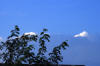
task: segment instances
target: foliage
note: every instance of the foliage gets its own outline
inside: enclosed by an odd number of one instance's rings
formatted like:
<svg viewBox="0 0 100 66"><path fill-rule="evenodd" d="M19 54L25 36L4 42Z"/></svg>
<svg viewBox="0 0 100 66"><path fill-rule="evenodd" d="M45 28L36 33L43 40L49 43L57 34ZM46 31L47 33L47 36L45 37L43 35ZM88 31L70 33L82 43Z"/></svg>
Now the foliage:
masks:
<svg viewBox="0 0 100 66"><path fill-rule="evenodd" d="M39 34L41 35L33 35L35 34L29 35L28 33L26 36L24 32L24 34L20 36L20 32L19 32L20 30L18 26L16 25L14 29L12 30L11 31L11 35L7 37L7 40L5 41L1 41L0 50L1 48L2 52L0 55L1 55L1 59L3 60L3 63L10 64L22 64L26 63L31 64L57 64L63 60L63 58L61 54L61 49L65 50L67 46L68 48L69 44L68 46L67 41L62 42L59 46L55 47L54 47L52 52L48 54L49 56L50 57L46 57L45 54L47 51L46 43L49 42L50 42L50 35L45 32L49 31L47 29L43 29L43 31ZM34 44L35 42L39 44L39 48L37 52L38 52L37 55L34 51L35 49ZM32 44L29 43L31 42Z"/></svg>

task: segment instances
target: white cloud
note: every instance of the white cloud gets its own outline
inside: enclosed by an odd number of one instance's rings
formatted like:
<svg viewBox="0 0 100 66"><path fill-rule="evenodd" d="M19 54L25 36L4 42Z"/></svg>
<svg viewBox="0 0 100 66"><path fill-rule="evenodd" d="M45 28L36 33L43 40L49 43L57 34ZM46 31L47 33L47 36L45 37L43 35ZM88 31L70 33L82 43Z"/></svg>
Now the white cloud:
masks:
<svg viewBox="0 0 100 66"><path fill-rule="evenodd" d="M84 31L78 34L74 35L74 37L87 37L88 36L88 32Z"/></svg>
<svg viewBox="0 0 100 66"><path fill-rule="evenodd" d="M1 36L0 39L1 42L3 40Z"/></svg>
<svg viewBox="0 0 100 66"><path fill-rule="evenodd" d="M33 32L27 32L29 33L24 33L24 35L35 35L36 37L37 34Z"/></svg>

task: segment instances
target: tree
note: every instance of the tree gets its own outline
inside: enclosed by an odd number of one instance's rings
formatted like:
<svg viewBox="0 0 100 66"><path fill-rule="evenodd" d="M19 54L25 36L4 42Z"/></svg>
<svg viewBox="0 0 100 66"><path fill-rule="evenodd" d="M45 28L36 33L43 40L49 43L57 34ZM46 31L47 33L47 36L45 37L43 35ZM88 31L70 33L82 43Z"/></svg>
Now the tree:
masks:
<svg viewBox="0 0 100 66"><path fill-rule="evenodd" d="M47 29L43 29L43 31L39 34L41 35L38 35L34 33L30 32L32 33L24 33L24 34L20 36L20 32L19 32L20 30L18 26L16 25L14 29L12 30L11 31L11 35L7 37L7 40L5 41L1 41L0 49L2 50L1 57L2 55L1 59L3 60L3 63L10 64L25 64L23 63L32 64L59 64L57 63L62 62L63 58L61 54L61 49L65 50L67 46L68 48L69 44L68 46L67 41L62 42L59 46L55 47L54 47L52 52L48 54L49 56L50 57L46 57L45 54L47 51L46 43L49 42L50 42L50 35L45 32L49 31ZM38 43L39 47L39 48L36 55L36 53L34 53L35 48L34 45L35 42ZM30 43L31 41L31 45Z"/></svg>

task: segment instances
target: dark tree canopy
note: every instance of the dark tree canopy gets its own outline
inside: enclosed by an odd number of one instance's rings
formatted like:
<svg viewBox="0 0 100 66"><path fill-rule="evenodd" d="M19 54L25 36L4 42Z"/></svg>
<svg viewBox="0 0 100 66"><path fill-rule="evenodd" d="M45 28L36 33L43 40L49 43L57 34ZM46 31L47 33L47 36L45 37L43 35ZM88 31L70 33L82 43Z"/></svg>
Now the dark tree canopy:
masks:
<svg viewBox="0 0 100 66"><path fill-rule="evenodd" d="M65 50L67 46L68 48L69 44L68 46L67 41L62 42L60 45L53 48L52 53L51 51L48 55L50 56L48 58L47 56L46 58L45 53L49 51L47 51L46 43L49 42L50 42L50 35L45 32L49 31L47 29L43 29L43 30L39 35L35 34L25 34L25 33L22 35L20 35L20 30L18 26L16 25L14 29L12 30L11 31L11 32L10 36L8 36L6 41L1 41L0 48L2 52L0 54L1 58L3 61L3 63L8 64L25 64L23 63L28 64L59 64L57 63L62 62L63 58L61 54L61 50ZM39 48L36 55L35 51L34 53L35 48L34 44L35 42L39 44L36 45L39 45ZM30 43L31 41L31 45Z"/></svg>

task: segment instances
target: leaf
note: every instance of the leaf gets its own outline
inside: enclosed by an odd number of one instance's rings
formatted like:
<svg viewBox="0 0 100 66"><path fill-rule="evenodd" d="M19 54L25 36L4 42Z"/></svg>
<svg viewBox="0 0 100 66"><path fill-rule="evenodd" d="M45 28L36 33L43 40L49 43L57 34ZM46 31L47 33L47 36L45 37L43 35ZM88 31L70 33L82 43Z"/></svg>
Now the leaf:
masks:
<svg viewBox="0 0 100 66"><path fill-rule="evenodd" d="M41 32L40 35L43 35L44 33L45 32Z"/></svg>
<svg viewBox="0 0 100 66"><path fill-rule="evenodd" d="M44 28L43 30L44 32L48 31L48 29Z"/></svg>
<svg viewBox="0 0 100 66"><path fill-rule="evenodd" d="M15 24L15 29L18 31L20 31L19 27L16 25Z"/></svg>
<svg viewBox="0 0 100 66"><path fill-rule="evenodd" d="M66 42L61 43L65 46L69 47L68 43Z"/></svg>

